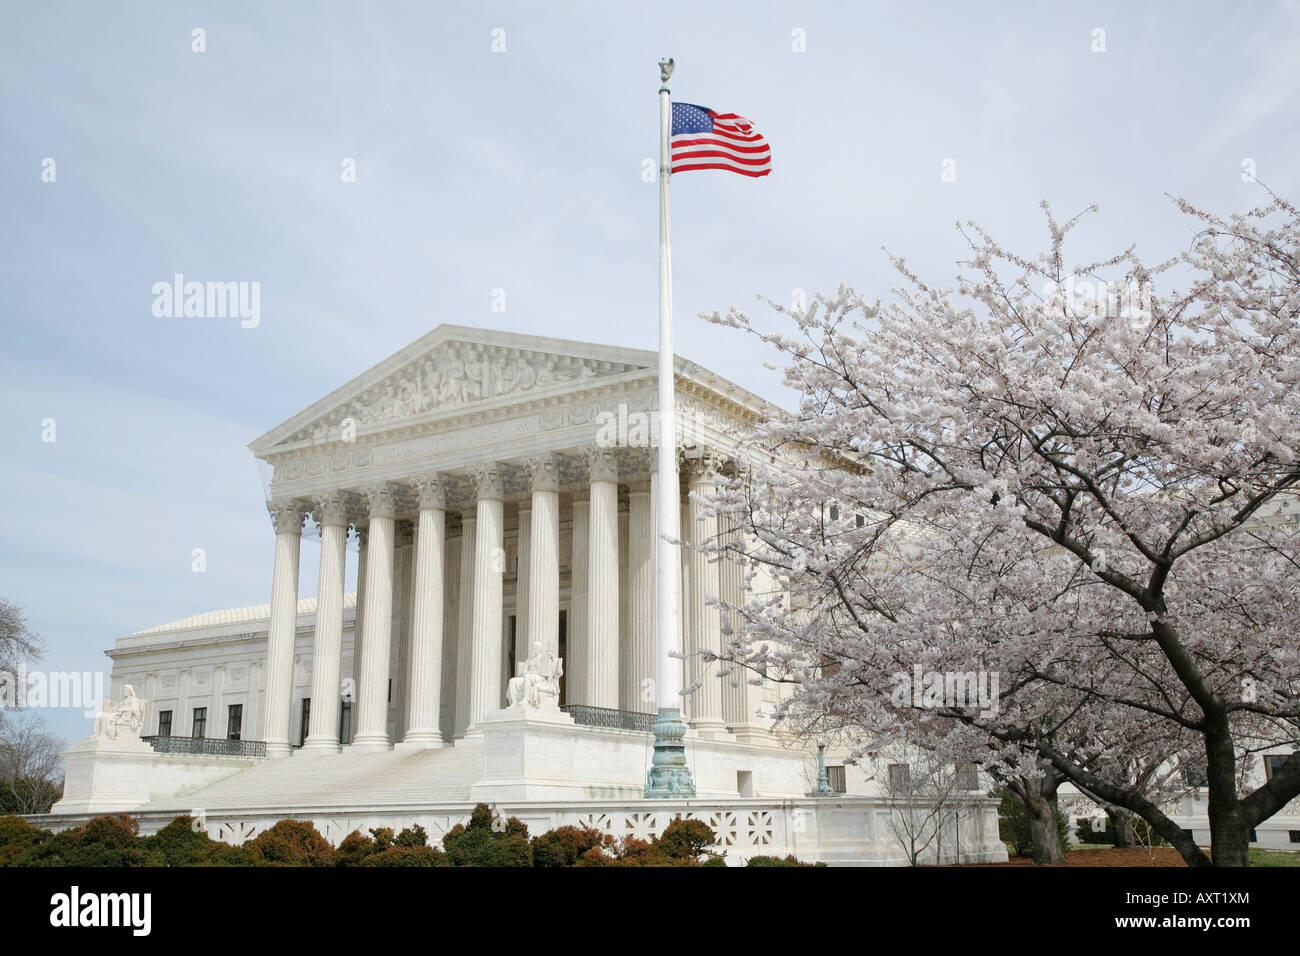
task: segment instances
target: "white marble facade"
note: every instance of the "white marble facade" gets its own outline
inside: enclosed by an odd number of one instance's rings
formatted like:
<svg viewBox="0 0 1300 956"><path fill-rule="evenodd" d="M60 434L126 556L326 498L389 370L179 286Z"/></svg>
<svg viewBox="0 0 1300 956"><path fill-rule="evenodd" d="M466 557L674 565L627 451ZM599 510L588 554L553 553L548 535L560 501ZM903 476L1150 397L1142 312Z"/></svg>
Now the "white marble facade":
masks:
<svg viewBox="0 0 1300 956"><path fill-rule="evenodd" d="M700 684L684 701L688 751L700 795L675 807L641 799L652 734L627 722L655 710L655 465L656 355L651 352L452 326L442 326L251 443L253 453L271 466L268 604L201 615L121 638L111 651L113 697L128 683L150 704L144 735L264 742L266 755L232 752L105 755L96 750L69 753L70 788L50 822L69 825L100 809L132 809L148 832L178 812L201 813L215 837L254 831L288 808L336 830L338 815L391 822L418 813L460 818L480 799L515 813L568 822L592 813L633 828L670 811L742 822L744 852L794 852L840 862L900 863L899 850L867 824L882 806L868 773L852 766L836 776L846 792L832 803L806 798L816 781L816 759L805 742L786 740L769 727L780 685L721 674L698 653L722 647L716 595L738 600L745 585L736 565L684 549L680 581L683 685ZM688 361L676 359L682 535L695 543L728 533L698 505L721 469L731 468L737 431L773 411L759 398ZM534 648L563 661L559 712L507 705L507 685ZM1003 858L992 803L973 794L968 834L954 834L957 860ZM319 561L318 594L299 595L300 562Z"/></svg>

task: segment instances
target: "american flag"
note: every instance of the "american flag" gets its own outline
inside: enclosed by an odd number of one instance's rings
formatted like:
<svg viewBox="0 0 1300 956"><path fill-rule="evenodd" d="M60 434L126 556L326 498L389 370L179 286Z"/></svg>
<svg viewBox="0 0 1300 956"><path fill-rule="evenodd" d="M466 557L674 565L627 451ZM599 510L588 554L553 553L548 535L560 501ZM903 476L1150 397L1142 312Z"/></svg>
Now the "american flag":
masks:
<svg viewBox="0 0 1300 956"><path fill-rule="evenodd" d="M733 113L718 113L706 107L683 103L672 103L671 160L673 172L702 169L724 169L752 177L767 176L771 170L770 149L766 141L745 118Z"/></svg>

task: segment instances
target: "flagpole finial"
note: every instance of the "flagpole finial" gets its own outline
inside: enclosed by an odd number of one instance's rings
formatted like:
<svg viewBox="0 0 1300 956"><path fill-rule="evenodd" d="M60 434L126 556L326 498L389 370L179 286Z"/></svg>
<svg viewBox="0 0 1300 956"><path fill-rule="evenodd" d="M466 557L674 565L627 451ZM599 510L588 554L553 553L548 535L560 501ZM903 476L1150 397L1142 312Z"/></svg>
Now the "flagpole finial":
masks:
<svg viewBox="0 0 1300 956"><path fill-rule="evenodd" d="M663 58L659 62L661 77L661 90L667 90L666 85L673 72L674 66L674 60L671 58Z"/></svg>

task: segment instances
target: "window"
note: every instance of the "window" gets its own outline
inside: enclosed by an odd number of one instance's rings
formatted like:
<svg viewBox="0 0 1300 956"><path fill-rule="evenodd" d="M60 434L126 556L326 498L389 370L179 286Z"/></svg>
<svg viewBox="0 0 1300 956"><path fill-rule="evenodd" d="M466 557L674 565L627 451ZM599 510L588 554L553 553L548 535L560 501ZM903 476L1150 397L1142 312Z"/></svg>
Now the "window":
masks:
<svg viewBox="0 0 1300 956"><path fill-rule="evenodd" d="M1205 775L1201 770L1191 767L1184 767L1184 775L1186 784L1191 787L1205 787L1209 785Z"/></svg>
<svg viewBox="0 0 1300 956"><path fill-rule="evenodd" d="M338 738L341 744L351 743L351 717L352 705L351 701L345 700L341 702L339 725L339 733Z"/></svg>
<svg viewBox="0 0 1300 956"><path fill-rule="evenodd" d="M1256 829L1252 828L1249 835L1249 842L1253 843L1257 842L1257 836Z"/></svg>
<svg viewBox="0 0 1300 956"><path fill-rule="evenodd" d="M202 707L193 709L192 738L202 738L206 736L206 727L207 707Z"/></svg>
<svg viewBox="0 0 1300 956"><path fill-rule="evenodd" d="M311 699L303 697L302 701L299 744L305 743L309 732Z"/></svg>
<svg viewBox="0 0 1300 956"><path fill-rule="evenodd" d="M1289 842L1295 844L1300 844L1300 830L1289 830L1288 832Z"/></svg>
<svg viewBox="0 0 1300 956"><path fill-rule="evenodd" d="M888 771L889 787L897 789L906 788L910 783L910 768L908 764L889 764Z"/></svg>
<svg viewBox="0 0 1300 956"><path fill-rule="evenodd" d="M228 726L227 739L232 740L240 740L242 729L242 704L232 704L228 706Z"/></svg>
<svg viewBox="0 0 1300 956"><path fill-rule="evenodd" d="M167 737L171 736L172 730L172 710L163 710L159 712L158 736Z"/></svg>
<svg viewBox="0 0 1300 956"><path fill-rule="evenodd" d="M857 528L863 528L865 525L865 519L863 515L857 514L855 517L855 523Z"/></svg>
<svg viewBox="0 0 1300 956"><path fill-rule="evenodd" d="M839 510L838 505L832 504L829 509L830 515L830 519L833 521L838 521L839 517Z"/></svg>
<svg viewBox="0 0 1300 956"><path fill-rule="evenodd" d="M1290 754L1282 755L1268 755L1263 757L1264 768L1267 779L1271 780L1274 774L1281 771L1283 764L1290 758Z"/></svg>
<svg viewBox="0 0 1300 956"><path fill-rule="evenodd" d="M829 783L832 789L840 793L847 793L846 778L846 771L844 766L839 766L827 766L826 771Z"/></svg>

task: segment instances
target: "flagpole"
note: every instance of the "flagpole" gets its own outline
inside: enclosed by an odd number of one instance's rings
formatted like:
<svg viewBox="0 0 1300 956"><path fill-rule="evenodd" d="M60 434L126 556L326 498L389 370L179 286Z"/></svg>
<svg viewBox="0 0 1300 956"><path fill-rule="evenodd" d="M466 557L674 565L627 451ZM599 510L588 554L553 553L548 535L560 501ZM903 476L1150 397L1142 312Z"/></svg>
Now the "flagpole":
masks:
<svg viewBox="0 0 1300 956"><path fill-rule="evenodd" d="M657 672L656 693L657 715L654 727L654 749L644 794L648 798L695 797L695 784L685 758L684 737L687 729L681 718L682 661L679 654L679 555L676 540L680 538L680 490L676 452L674 360L672 319L669 181L671 174L671 96L667 84L674 67L672 58L659 61L661 84L659 91L659 270L658 449L656 569L657 579Z"/></svg>

